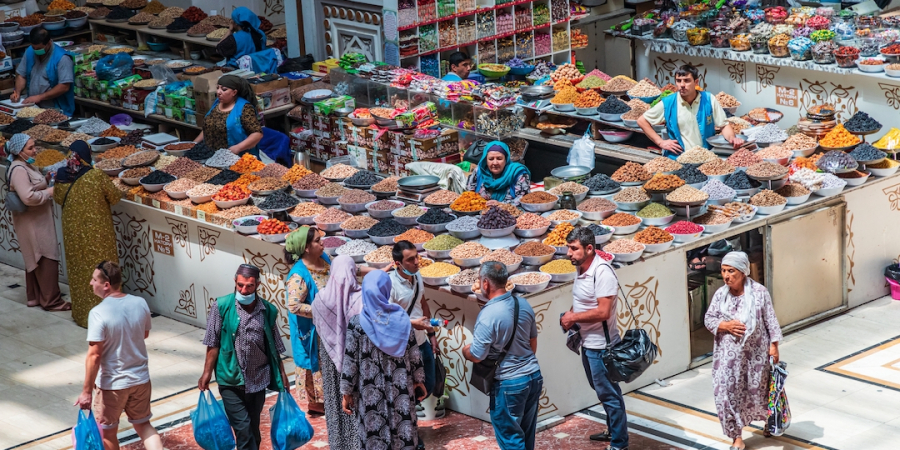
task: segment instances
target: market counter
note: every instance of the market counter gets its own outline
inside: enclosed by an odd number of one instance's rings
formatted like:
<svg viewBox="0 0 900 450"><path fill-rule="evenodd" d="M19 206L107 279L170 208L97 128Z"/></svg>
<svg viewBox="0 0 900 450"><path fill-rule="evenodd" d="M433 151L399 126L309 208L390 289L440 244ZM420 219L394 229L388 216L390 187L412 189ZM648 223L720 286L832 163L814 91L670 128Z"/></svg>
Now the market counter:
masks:
<svg viewBox="0 0 900 450"><path fill-rule="evenodd" d="M900 175L874 179L829 198L814 197L807 203L768 217L762 216L691 243L645 257L617 270L623 299L629 302L637 315L636 323L648 332L660 348L656 362L637 381L623 386L625 392L681 372L691 366L691 341L692 323L686 263L686 251L748 230L760 229L766 237L765 283L773 293L776 311L783 326L791 327L887 294L881 272L900 252L900 242L892 238L891 218L900 212ZM232 291L234 269L244 261L261 267L262 273L261 295L281 309L279 326L287 337L284 279L291 266L283 260L282 246L236 233L216 219L176 205L131 197L113 207L113 219L118 238L119 255L126 276L125 291L146 298L153 312L201 327L206 325L206 313L211 300ZM557 317L571 306L571 282L526 297L535 311L539 332L537 353L546 382L539 413L542 418L569 414L596 403L596 398L582 374L581 359L566 348ZM469 297L429 287L426 298L435 316L449 320L448 327L439 333L439 344L447 370L451 409L487 420L488 398L470 388L471 365L462 359L462 346L471 342L471 333L481 305ZM21 268L23 264L8 209L0 213L0 261ZM636 327L626 308L620 304L618 317L620 330ZM0 203L5 199L5 187L0 188Z"/></svg>

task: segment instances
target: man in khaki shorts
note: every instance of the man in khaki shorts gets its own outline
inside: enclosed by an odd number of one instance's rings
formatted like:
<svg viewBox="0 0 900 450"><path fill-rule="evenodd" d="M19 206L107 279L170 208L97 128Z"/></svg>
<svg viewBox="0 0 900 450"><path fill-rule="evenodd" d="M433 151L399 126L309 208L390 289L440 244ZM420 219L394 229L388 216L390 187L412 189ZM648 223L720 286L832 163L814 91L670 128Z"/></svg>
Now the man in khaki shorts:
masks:
<svg viewBox="0 0 900 450"><path fill-rule="evenodd" d="M151 314L146 302L143 298L121 292L122 274L118 264L104 260L94 271L91 282L94 294L104 300L92 309L89 316L87 339L89 345L83 391L75 404L84 409L94 408L101 427L105 450L119 450L119 444L117 436L119 421L123 411L148 450L163 450L161 440L154 427L150 424L151 412L151 385L149 376L147 351L144 340L148 337L151 326Z"/></svg>

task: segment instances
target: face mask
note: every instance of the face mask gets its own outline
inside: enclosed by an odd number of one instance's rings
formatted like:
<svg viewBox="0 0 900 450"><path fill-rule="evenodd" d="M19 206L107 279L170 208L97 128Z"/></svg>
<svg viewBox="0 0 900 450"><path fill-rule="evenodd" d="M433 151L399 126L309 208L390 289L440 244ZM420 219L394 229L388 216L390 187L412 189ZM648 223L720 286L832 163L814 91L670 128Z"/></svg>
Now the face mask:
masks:
<svg viewBox="0 0 900 450"><path fill-rule="evenodd" d="M42 49L38 50L37 49L33 49L35 55L41 56L45 54L46 53L46 49Z"/></svg>
<svg viewBox="0 0 900 450"><path fill-rule="evenodd" d="M404 274L411 277L415 275L418 271L418 270L415 272L411 272L407 271L404 267L400 266L401 269Z"/></svg>
<svg viewBox="0 0 900 450"><path fill-rule="evenodd" d="M250 305L254 301L256 297L254 293L248 295L244 295L237 291L235 293L236 300L243 306Z"/></svg>
<svg viewBox="0 0 900 450"><path fill-rule="evenodd" d="M35 162L35 158L31 157L33 158L30 158L26 159L26 163L31 164L33 164Z"/></svg>

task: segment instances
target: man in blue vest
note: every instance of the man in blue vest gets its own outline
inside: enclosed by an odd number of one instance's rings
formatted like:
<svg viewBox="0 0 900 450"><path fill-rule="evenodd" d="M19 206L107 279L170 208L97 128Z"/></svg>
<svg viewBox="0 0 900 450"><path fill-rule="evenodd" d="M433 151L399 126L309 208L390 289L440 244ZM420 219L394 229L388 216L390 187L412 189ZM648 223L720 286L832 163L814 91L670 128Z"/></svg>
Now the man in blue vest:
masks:
<svg viewBox="0 0 900 450"><path fill-rule="evenodd" d="M445 81L461 81L467 79L473 66L473 62L470 56L463 52L457 51L449 56L448 60L449 66L449 72L441 79Z"/></svg>
<svg viewBox="0 0 900 450"><path fill-rule="evenodd" d="M260 281L260 270L252 265L242 263L235 276L235 292L215 299L207 315L207 328L203 343L207 348L204 370L198 382L200 391L209 389L212 373L215 373L225 412L235 436L237 450L257 450L261 447L260 417L265 401L267 388L274 391L289 391L290 386L281 357L286 350L277 326L278 308L256 295Z"/></svg>
<svg viewBox="0 0 900 450"><path fill-rule="evenodd" d="M16 82L15 89L10 98L13 102L17 102L24 97L24 103L32 103L43 108L54 108L71 117L74 113L75 106L74 99L74 70L72 58L63 48L53 43L47 30L40 28L34 28L29 35L29 41L31 46L26 49L23 57L16 70Z"/></svg>
<svg viewBox="0 0 900 450"><path fill-rule="evenodd" d="M723 127L721 135L737 149L745 142L737 137L731 126L726 120L726 114L714 95L707 92L698 90L699 72L694 66L687 64L677 69L674 74L678 95L668 95L646 112L638 120L639 125L646 135L654 144L662 149L664 156L673 157L689 149L700 146L708 149L712 146L706 140L715 135L715 127ZM664 122L669 139L664 139L653 129L653 125L658 125Z"/></svg>

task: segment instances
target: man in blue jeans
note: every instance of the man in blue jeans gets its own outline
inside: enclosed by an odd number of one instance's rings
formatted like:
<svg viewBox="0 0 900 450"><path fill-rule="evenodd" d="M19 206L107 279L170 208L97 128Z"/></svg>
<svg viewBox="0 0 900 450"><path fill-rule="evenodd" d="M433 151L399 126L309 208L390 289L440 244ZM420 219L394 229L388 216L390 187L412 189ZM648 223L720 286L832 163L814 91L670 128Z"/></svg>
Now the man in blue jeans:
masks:
<svg viewBox="0 0 900 450"><path fill-rule="evenodd" d="M467 360L477 363L487 359L497 359L511 340L509 350L497 368L490 398L490 412L497 442L501 450L533 450L534 446L539 402L543 381L535 352L537 348L537 331L534 311L526 300L512 295L505 290L509 272L504 264L497 262L487 262L482 265L479 274L479 284L484 296L489 299L478 315L473 332L473 342L463 347L463 355ZM519 317L516 321L514 301L519 303Z"/></svg>
<svg viewBox="0 0 900 450"><path fill-rule="evenodd" d="M578 226L567 237L567 255L577 269L578 273L573 286L573 308L561 317L562 329L569 330L575 323L579 324L582 341L582 360L587 378L602 404L607 416L607 431L589 436L592 441L611 441L607 450L626 450L628 446L627 420L623 396L617 382L610 381L602 356L608 347L619 342L620 338L616 321L618 283L616 275L612 267L595 253L595 237L590 229ZM607 326L611 342L607 342L604 330L604 322Z"/></svg>
<svg viewBox="0 0 900 450"><path fill-rule="evenodd" d="M392 254L395 269L390 275L392 286L390 301L407 311L413 328L417 344L421 352L425 375L424 383L426 391L424 397L432 394L435 384L435 364L434 353L437 349L435 332L430 324L430 310L424 298L424 287L422 277L418 274L419 266L419 257L417 249L413 243L404 240L393 245ZM417 449L425 449L424 444L420 436Z"/></svg>

